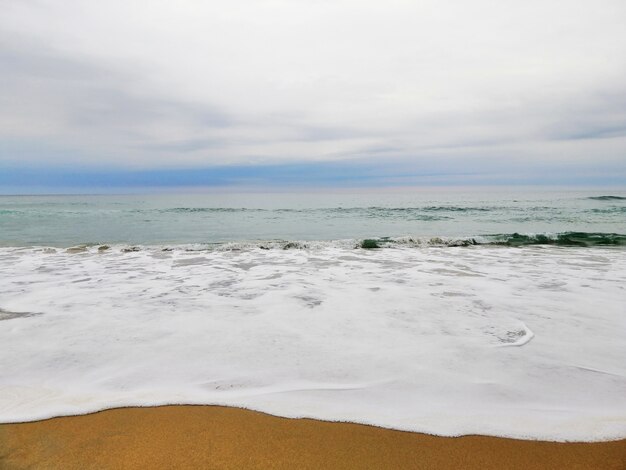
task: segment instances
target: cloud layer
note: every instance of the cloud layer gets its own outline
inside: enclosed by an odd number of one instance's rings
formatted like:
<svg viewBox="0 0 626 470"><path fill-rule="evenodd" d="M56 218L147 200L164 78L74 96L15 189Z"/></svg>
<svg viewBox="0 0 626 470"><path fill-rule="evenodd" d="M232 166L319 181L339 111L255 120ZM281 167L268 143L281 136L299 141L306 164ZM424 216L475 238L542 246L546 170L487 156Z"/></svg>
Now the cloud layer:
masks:
<svg viewBox="0 0 626 470"><path fill-rule="evenodd" d="M575 173L626 174L626 4L621 0L579 1L388 1L235 0L227 2L169 1L0 0L0 167L74 167L140 170L207 168L216 166L285 165L340 162L394 168L396 174L410 174L435 168L455 168L460 172L537 173L556 168Z"/></svg>

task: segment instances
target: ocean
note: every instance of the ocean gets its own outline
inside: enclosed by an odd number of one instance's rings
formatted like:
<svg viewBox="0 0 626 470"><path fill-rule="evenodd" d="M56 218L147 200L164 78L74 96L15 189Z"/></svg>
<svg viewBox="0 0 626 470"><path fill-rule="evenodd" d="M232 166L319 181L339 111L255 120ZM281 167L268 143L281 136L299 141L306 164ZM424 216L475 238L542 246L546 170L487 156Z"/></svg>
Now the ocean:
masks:
<svg viewBox="0 0 626 470"><path fill-rule="evenodd" d="M593 441L626 438L626 191L443 190L313 193L225 193L64 196L0 196L0 422L28 421L122 406L188 403L239 406L284 416L356 422L449 436L479 434L531 439Z"/></svg>
<svg viewBox="0 0 626 470"><path fill-rule="evenodd" d="M614 192L607 194L596 191L526 191L516 192L441 190L426 191L369 193L287 193L259 194L251 193L201 194L33 196L0 196L0 246L45 246L62 247L101 244L162 245L204 244L208 246L236 242L307 242L390 237L461 239L494 235L531 234L555 234L569 232L606 233L626 234L626 192Z"/></svg>

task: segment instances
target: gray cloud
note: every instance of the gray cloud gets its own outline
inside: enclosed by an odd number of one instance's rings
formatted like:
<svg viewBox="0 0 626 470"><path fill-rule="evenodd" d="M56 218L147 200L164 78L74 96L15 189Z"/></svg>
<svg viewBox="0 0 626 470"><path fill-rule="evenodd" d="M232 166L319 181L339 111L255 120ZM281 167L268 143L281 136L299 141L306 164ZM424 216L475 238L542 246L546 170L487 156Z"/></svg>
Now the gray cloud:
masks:
<svg viewBox="0 0 626 470"><path fill-rule="evenodd" d="M566 103L562 103L558 118L547 130L547 136L552 139L561 140L613 139L626 136L626 84L621 90L617 89L607 92L590 93Z"/></svg>
<svg viewBox="0 0 626 470"><path fill-rule="evenodd" d="M187 131L209 133L214 129L222 129L232 124L228 116L214 107L142 94L140 79L120 67L107 67L65 57L44 47L26 46L3 40L0 44L0 68L3 72L0 81L3 91L0 95L3 110L0 117L7 124L1 131L14 138L35 139L47 138L55 142L67 141L68 147L96 145L110 148L122 158L129 156L137 157L136 147L152 145L156 147L163 138L158 135L159 129L181 129L183 134ZM92 149L86 148L86 153L92 153ZM213 145L218 145L216 138Z"/></svg>
<svg viewBox="0 0 626 470"><path fill-rule="evenodd" d="M410 173L435 159L451 167L512 169L525 165L605 165L607 169L625 165L626 141L626 4L618 0L572 4L568 1L540 2L401 2L304 2L235 0L227 5L184 1L175 4L147 2L28 1L0 1L0 163L105 165L123 167L204 167L214 165L383 160ZM15 152L21 146L39 151Z"/></svg>

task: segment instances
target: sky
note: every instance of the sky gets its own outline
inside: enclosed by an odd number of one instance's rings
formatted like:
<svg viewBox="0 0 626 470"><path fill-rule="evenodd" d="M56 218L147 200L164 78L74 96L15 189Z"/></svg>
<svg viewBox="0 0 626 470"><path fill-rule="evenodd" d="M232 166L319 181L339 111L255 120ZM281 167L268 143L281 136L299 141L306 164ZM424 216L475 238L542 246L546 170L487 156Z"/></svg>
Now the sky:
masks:
<svg viewBox="0 0 626 470"><path fill-rule="evenodd" d="M71 188L87 191L99 188L222 186L358 186L512 184L626 186L626 2L622 0L463 0L382 1L358 0L248 0L210 1L110 0L103 2L76 0L0 0L0 192L52 191Z"/></svg>

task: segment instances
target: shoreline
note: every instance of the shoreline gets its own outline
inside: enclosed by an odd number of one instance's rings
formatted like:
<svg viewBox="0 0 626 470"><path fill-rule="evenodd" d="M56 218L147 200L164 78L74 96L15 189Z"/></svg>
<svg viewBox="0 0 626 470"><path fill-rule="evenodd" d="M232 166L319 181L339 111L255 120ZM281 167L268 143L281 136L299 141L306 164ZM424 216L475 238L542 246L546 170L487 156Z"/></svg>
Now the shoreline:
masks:
<svg viewBox="0 0 626 470"><path fill-rule="evenodd" d="M278 417L246 409L207 405L168 405L153 407L116 408L83 415L60 417L26 423L0 424L0 468L10 470L29 468L63 469L156 468L246 468L250 469L327 468L357 469L366 468L404 468L408 469L445 468L482 469L622 469L626 468L626 440L595 442L551 442L480 436L443 437L375 427L370 425Z"/></svg>

